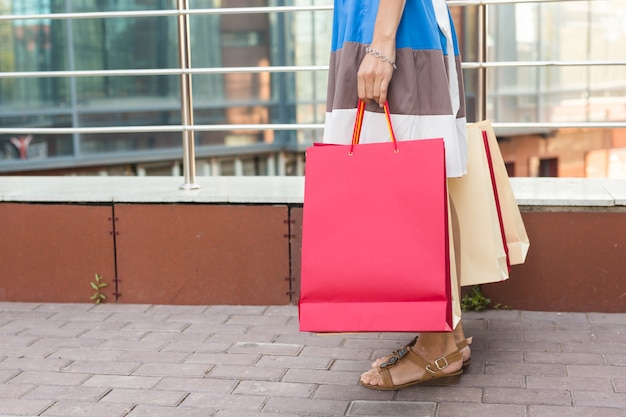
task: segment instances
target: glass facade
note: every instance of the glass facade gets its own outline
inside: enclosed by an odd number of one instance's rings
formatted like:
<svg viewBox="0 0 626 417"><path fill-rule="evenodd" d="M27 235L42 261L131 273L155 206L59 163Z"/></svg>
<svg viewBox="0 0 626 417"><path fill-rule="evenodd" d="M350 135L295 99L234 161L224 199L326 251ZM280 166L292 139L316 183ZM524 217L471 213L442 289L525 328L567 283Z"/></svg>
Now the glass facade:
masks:
<svg viewBox="0 0 626 417"><path fill-rule="evenodd" d="M493 5L489 10L490 16L489 45L488 55L491 61L558 61L579 62L626 61L626 8L621 0L593 0ZM488 113L490 117L501 122L587 122L626 121L626 65L600 65L594 66L572 65L491 69L488 74L490 97Z"/></svg>
<svg viewBox="0 0 626 417"><path fill-rule="evenodd" d="M191 64L194 69L227 69L221 72L193 74L193 113L195 125L324 123L327 71L293 71L289 72L227 71L236 67L295 66L327 66L332 28L331 10L213 13L218 8L257 8L279 6L331 6L334 0L192 0L190 22ZM24 19L0 20L0 72L85 71L178 69L179 65L177 16L148 16L55 18L49 14L176 10L177 0L0 0L0 15L32 15ZM180 75L82 75L61 77L19 75L0 78L0 128L71 128L181 125ZM527 61L626 61L626 11L621 0L560 1L488 4L488 61L522 62ZM488 69L487 117L496 122L573 122L626 120L626 65L524 66ZM99 160L115 163L116 158L155 160L152 154L167 155L174 160L181 150L181 131L109 133L0 134L0 169L19 160ZM199 130L195 132L196 151L205 155L221 147L272 146L307 144L321 136L318 130L264 130L234 129L226 131ZM477 6L456 6L452 8L465 62L477 61ZM468 119L473 121L477 69L465 69Z"/></svg>
<svg viewBox="0 0 626 417"><path fill-rule="evenodd" d="M47 18L0 21L0 72L79 71L177 69L179 64L177 15L163 16L62 19ZM131 76L95 75L89 76L0 78L0 127L100 127L181 125L180 77L176 75L137 75ZM309 65L328 65L331 11L316 11L228 14L199 13L190 15L191 63L193 68L216 68ZM293 123L320 123L323 119L326 71L314 71L305 73L233 72L213 74L194 74L192 78L194 118L195 125ZM109 154L181 148L181 132L154 132L150 133L89 133L22 135L0 135L0 169L3 160L64 157L78 158ZM0 13L13 15L63 13L87 13L152 10L175 10L176 0L0 0ZM195 131L196 147L272 144L278 141L300 142L311 140L311 133L266 130L254 131L241 129L230 131ZM332 0L301 0L290 2L279 0L193 0L190 6L193 10L238 7L299 6L331 4ZM20 153L12 138L23 141L29 135L28 153Z"/></svg>

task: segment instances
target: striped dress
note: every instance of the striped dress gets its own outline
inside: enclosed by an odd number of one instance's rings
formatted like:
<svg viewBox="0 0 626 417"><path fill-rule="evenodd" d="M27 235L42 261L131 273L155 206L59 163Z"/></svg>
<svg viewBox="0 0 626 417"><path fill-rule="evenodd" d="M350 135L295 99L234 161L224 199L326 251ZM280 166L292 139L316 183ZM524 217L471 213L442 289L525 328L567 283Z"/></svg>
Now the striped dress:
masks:
<svg viewBox="0 0 626 417"><path fill-rule="evenodd" d="M396 36L396 68L389 86L388 99L394 130L398 140L444 138L446 157L447 177L459 177L465 174L467 169L467 155L465 103L460 57L453 23L445 0L407 0ZM329 143L348 144L351 140L358 100L357 91L357 71L364 56L366 47L371 43L379 0L334 0L333 30L324 136L323 142ZM384 114L376 103L370 102L366 109L360 143L378 142L390 140Z"/></svg>

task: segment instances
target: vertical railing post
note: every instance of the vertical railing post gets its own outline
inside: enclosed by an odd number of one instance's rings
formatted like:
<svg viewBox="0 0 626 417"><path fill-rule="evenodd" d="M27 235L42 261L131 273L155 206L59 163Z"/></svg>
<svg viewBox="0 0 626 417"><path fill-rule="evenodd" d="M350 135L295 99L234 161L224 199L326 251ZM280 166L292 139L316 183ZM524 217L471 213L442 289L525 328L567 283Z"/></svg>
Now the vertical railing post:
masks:
<svg viewBox="0 0 626 417"><path fill-rule="evenodd" d="M487 40L488 36L487 31L487 17L486 4L482 2L478 6L477 15L477 24L478 28L477 39L478 46L477 57L479 65L478 69L478 73L476 97L476 122L481 121L486 119L487 113L487 82L486 69L483 64L486 62L487 56Z"/></svg>
<svg viewBox="0 0 626 417"><path fill-rule="evenodd" d="M183 149L183 166L184 182L179 188L185 190L196 189L201 188L195 182L194 131L188 127L194 126L193 112L191 74L184 71L191 68L190 39L188 4L188 0L177 0L178 13L178 33L179 49L180 67L183 71L180 76L181 118L182 124L187 127L182 131Z"/></svg>

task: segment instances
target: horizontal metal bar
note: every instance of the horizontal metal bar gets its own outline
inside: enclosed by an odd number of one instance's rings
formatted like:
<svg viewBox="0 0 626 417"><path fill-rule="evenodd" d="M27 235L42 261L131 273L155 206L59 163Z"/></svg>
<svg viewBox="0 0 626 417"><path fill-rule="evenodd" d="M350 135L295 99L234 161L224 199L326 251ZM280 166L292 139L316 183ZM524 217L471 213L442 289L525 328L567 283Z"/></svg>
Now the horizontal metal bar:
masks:
<svg viewBox="0 0 626 417"><path fill-rule="evenodd" d="M155 76L166 75L179 76L182 74L190 74L194 75L207 74L255 73L268 73L298 72L327 71L329 67L326 65L319 66L269 66L247 67L231 67L197 68L183 69L179 68L163 69L135 69L113 70L86 70L64 71L36 71L14 72L0 72L0 78L44 78L67 77L119 76Z"/></svg>
<svg viewBox="0 0 626 417"><path fill-rule="evenodd" d="M226 67L182 69L178 68L164 69L135 69L113 70L87 70L65 71L35 71L13 72L0 72L0 78L48 78L73 77L120 76L160 76L164 75L177 76L182 74L205 75L243 73L277 73L300 72L328 71L329 67L325 65L317 65L315 66L275 66L253 67ZM598 66L626 66L626 60L598 60L594 61L495 61L482 63L478 62L462 62L462 69L496 68L539 67Z"/></svg>
<svg viewBox="0 0 626 417"><path fill-rule="evenodd" d="M125 133L171 132L194 131L220 131L243 130L253 131L260 130L310 130L321 129L325 126L322 124L215 124L213 125L164 125L142 126L84 127L34 128L21 127L11 128L0 128L0 134L71 134L75 133L90 134Z"/></svg>
<svg viewBox="0 0 626 417"><path fill-rule="evenodd" d="M75 133L90 134L133 133L164 132L201 131L220 131L243 130L249 131L268 130L320 130L324 128L324 123L315 123L313 124L226 124L204 125L166 125L144 126L89 127L61 128L27 128L23 127L9 128L0 128L0 134L71 134ZM626 128L626 122L541 122L517 123L493 122L491 126L499 128L556 129L563 128Z"/></svg>
<svg viewBox="0 0 626 417"><path fill-rule="evenodd" d="M290 6L256 7L217 8L205 9L192 9L184 11L175 9L167 10L116 11L106 12L84 12L62 13L25 14L17 15L0 15L0 21L40 19L97 19L104 18L149 17L177 16L182 14L195 15L218 15L241 14L279 13L321 11L329 11L333 10L333 5L324 5L322 6ZM448 5L453 6L472 6L525 3L553 3L562 1L564 0L448 0ZM565 0L568 1L590 1L588 0Z"/></svg>
<svg viewBox="0 0 626 417"><path fill-rule="evenodd" d="M450 6L471 6L508 4L529 3L556 3L563 2L586 1L595 1L593 0L447 0L447 4Z"/></svg>
<svg viewBox="0 0 626 417"><path fill-rule="evenodd" d="M333 9L333 5L327 5L323 6L287 6L265 7L247 7L225 8L201 9L192 9L184 11L176 9L166 10L117 11L107 12L84 12L62 13L24 14L18 15L0 15L0 21L41 19L90 19L113 18L152 17L163 17L185 15L218 15L241 14L282 13L294 12L319 11L329 11Z"/></svg>
<svg viewBox="0 0 626 417"><path fill-rule="evenodd" d="M626 60L592 60L588 61L494 61L479 63L481 62L465 62L462 64L462 68L467 69L490 68L506 68L529 67L554 67L577 66L622 66L626 65Z"/></svg>

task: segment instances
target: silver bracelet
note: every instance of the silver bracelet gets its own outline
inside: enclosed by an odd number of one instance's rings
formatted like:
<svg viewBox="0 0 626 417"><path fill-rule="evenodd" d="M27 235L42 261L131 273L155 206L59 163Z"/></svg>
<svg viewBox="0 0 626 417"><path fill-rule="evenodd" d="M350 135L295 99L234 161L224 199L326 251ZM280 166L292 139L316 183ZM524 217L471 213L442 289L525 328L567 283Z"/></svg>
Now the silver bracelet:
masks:
<svg viewBox="0 0 626 417"><path fill-rule="evenodd" d="M396 63L392 61L388 58L380 51L376 49L372 48L368 46L367 48L366 46L366 53L367 53L376 57L380 59L385 62L389 63L395 69L397 69Z"/></svg>

